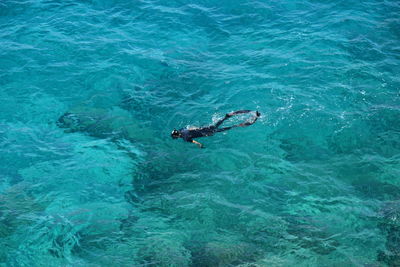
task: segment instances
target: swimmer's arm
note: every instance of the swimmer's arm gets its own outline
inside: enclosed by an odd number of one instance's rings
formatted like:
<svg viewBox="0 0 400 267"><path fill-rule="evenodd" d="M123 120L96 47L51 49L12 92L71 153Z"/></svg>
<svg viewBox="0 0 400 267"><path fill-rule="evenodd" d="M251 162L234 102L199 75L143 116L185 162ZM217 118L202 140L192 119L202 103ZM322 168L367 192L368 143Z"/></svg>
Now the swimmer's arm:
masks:
<svg viewBox="0 0 400 267"><path fill-rule="evenodd" d="M203 148L203 145L200 143L194 140L192 140L192 143L196 144L200 147L198 148Z"/></svg>

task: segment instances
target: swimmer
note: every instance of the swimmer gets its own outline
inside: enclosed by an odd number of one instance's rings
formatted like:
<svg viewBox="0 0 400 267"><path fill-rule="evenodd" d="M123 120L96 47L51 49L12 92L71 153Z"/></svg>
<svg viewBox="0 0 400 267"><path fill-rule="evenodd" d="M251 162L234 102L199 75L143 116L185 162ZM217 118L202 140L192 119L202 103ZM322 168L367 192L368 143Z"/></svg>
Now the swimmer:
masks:
<svg viewBox="0 0 400 267"><path fill-rule="evenodd" d="M196 144L201 148L205 147L200 143L193 139L202 137L211 136L215 133L225 131L235 127L243 127L251 125L255 123L258 118L261 114L257 111L256 111L254 116L251 121L247 121L239 124L227 127L222 128L218 128L225 120L231 117L240 114L249 113L253 112L250 110L241 110L237 111L226 114L224 118L220 120L214 125L198 128L183 128L179 130L174 129L171 134L172 139L183 138L184 141L189 142Z"/></svg>

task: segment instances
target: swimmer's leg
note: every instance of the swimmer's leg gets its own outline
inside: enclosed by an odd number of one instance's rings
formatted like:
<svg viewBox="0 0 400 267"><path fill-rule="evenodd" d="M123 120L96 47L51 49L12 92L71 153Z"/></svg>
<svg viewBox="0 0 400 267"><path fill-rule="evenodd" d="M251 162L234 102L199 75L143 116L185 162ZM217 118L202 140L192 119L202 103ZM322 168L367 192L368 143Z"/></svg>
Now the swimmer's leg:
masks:
<svg viewBox="0 0 400 267"><path fill-rule="evenodd" d="M226 114L224 118L218 121L214 126L216 128L218 128L224 121L230 117L232 116L228 114Z"/></svg>
<svg viewBox="0 0 400 267"><path fill-rule="evenodd" d="M248 122L246 122L235 125L229 127L219 128L221 129L216 129L215 132L220 132L224 131L237 127L244 127L249 126L255 123L260 116L261 114L257 111L256 110L256 115L254 116L252 121ZM239 114L253 112L249 110L239 110L241 111L237 111L226 114L225 118L220 121L215 125L217 125L219 126L223 121L232 116Z"/></svg>
<svg viewBox="0 0 400 267"><path fill-rule="evenodd" d="M226 114L224 118L218 121L214 126L216 128L217 128L227 119L235 115L246 113L253 112L250 110L238 110L240 111L231 112ZM233 127L225 127L227 128L226 130L231 128Z"/></svg>
<svg viewBox="0 0 400 267"><path fill-rule="evenodd" d="M248 121L240 124L236 126L241 127L249 126L253 124L254 124L261 115L260 112L256 111L256 115L253 117L252 121ZM242 113L246 113L248 112L244 112Z"/></svg>
<svg viewBox="0 0 400 267"><path fill-rule="evenodd" d="M250 110L238 110L240 111L231 112L226 115L230 117L232 116L240 114L249 113L253 111ZM257 112L258 114L258 111Z"/></svg>

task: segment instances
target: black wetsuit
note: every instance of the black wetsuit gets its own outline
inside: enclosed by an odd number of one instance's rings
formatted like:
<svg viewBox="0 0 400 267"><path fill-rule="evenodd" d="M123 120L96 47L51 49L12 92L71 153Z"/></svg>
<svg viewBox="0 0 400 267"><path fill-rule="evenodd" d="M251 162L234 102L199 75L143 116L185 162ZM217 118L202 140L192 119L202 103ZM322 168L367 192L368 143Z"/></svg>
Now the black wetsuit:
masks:
<svg viewBox="0 0 400 267"><path fill-rule="evenodd" d="M188 142L192 142L194 138L198 138L203 137L210 136L217 132L220 132L228 130L235 127L239 127L248 126L254 123L260 115L261 114L257 111L253 121L249 122L245 122L237 125L229 126L231 127L218 128L225 120L235 115L253 112L249 110L239 110L241 111L236 111L226 115L223 119L219 120L215 125L213 125L206 127L193 129L189 129L183 128L179 130L181 136L184 140Z"/></svg>

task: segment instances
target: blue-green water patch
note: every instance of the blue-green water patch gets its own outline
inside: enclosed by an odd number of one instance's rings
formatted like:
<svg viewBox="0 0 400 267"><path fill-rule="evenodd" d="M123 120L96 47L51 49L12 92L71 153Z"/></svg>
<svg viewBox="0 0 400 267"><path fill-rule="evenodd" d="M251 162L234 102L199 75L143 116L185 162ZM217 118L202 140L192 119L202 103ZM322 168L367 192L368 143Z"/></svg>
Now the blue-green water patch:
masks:
<svg viewBox="0 0 400 267"><path fill-rule="evenodd" d="M9 266L340 266L397 266L400 258L398 210L400 156L399 31L399 4L395 1L332 2L300 1L183 1L15 1L0 2L0 175L0 265ZM204 144L205 149L169 137L171 129L212 124L229 112L240 109L258 110L263 114L253 126L235 129L197 140Z"/></svg>

